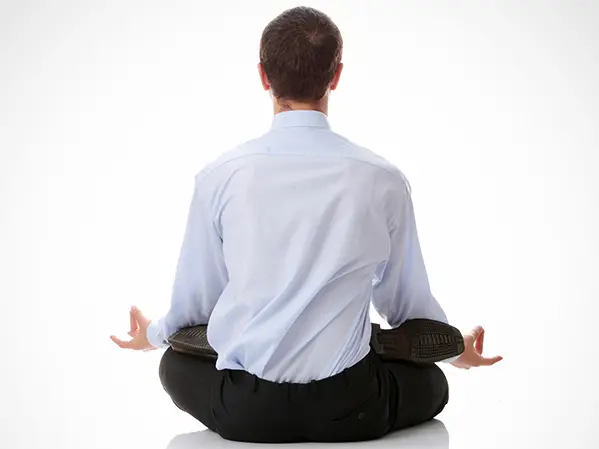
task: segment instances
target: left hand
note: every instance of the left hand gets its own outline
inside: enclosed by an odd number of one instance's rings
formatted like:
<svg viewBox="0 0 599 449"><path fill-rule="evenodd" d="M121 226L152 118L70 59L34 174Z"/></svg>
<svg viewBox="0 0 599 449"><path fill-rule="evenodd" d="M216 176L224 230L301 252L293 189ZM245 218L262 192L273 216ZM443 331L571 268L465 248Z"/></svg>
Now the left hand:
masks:
<svg viewBox="0 0 599 449"><path fill-rule="evenodd" d="M149 342L147 339L147 329L151 321L147 319L137 307L132 307L130 311L130 330L127 334L133 338L127 342L119 339L114 335L110 337L113 342L123 349L142 350L147 350L156 349Z"/></svg>

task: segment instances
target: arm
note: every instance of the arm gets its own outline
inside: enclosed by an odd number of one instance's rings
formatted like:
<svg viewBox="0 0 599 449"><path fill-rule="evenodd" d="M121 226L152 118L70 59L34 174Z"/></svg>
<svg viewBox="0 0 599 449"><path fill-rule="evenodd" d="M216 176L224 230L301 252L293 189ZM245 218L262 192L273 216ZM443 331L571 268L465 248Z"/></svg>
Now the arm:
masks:
<svg viewBox="0 0 599 449"><path fill-rule="evenodd" d="M147 330L147 339L153 347L168 347L167 338L182 328L200 324L207 324L213 309L228 281L228 276L222 252L222 241L214 225L213 216L210 205L211 196L202 183L202 179L198 176L195 183L195 187L188 215L186 228L178 262L171 298L170 310L161 319L151 322Z"/></svg>
<svg viewBox="0 0 599 449"><path fill-rule="evenodd" d="M393 328L399 327L403 322L411 319L422 318L448 323L447 316L431 292L417 233L415 217L409 186L404 182L399 195L395 199L397 213L390 230L391 252L387 262L379 271L374 288L372 303L375 309L387 322ZM459 368L467 369L480 366L491 366L502 360L501 356L483 357L484 329L479 326L464 336L465 351L462 355L443 360Z"/></svg>
<svg viewBox="0 0 599 449"><path fill-rule="evenodd" d="M428 278L422 254L417 231L414 210L410 191L407 182L403 181L399 187L399 194L394 198L395 206L389 232L391 248L389 258L385 265L380 268L374 288L372 302L375 309L387 322L391 327L396 328L408 319L423 318L439 321L447 323L447 318L443 310L431 292Z"/></svg>

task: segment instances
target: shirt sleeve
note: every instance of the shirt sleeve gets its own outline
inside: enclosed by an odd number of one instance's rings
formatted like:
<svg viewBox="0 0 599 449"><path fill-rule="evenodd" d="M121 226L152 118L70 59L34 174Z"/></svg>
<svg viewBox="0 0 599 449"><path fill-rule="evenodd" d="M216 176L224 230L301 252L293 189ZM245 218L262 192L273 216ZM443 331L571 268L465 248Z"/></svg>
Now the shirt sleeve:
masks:
<svg viewBox="0 0 599 449"><path fill-rule="evenodd" d="M222 240L216 228L210 204L212 196L197 176L188 215L187 222L176 271L169 310L163 317L151 323L147 331L148 341L155 347L168 347L167 338L184 327L207 324L218 299L229 281L222 250Z"/></svg>
<svg viewBox="0 0 599 449"><path fill-rule="evenodd" d="M400 186L399 193L393 200L394 205L389 234L391 247L390 256L380 271L374 286L372 302L375 309L387 322L394 329L409 319L424 318L448 323L445 313L431 291L418 236L414 210L409 186L405 180Z"/></svg>

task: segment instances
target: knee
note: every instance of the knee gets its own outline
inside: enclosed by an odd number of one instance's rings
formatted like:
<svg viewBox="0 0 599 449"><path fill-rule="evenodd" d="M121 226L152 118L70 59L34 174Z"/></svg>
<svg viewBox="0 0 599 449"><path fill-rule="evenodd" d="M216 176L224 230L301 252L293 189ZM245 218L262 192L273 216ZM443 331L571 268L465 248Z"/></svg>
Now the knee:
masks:
<svg viewBox="0 0 599 449"><path fill-rule="evenodd" d="M431 374L432 374L432 382L434 382L438 387L440 389L443 391L447 391L449 387L448 384L447 378L444 372L439 366L435 365L434 369Z"/></svg>
<svg viewBox="0 0 599 449"><path fill-rule="evenodd" d="M162 385L165 390L169 393L169 379L168 377L169 367L172 363L174 354L173 349L169 348L164 352L159 365L159 377Z"/></svg>
<svg viewBox="0 0 599 449"><path fill-rule="evenodd" d="M449 387L447 379L445 374L441 368L435 365L435 369L431 371L431 385L432 389L435 393L434 397L435 397L437 403L435 416L442 412L449 400Z"/></svg>

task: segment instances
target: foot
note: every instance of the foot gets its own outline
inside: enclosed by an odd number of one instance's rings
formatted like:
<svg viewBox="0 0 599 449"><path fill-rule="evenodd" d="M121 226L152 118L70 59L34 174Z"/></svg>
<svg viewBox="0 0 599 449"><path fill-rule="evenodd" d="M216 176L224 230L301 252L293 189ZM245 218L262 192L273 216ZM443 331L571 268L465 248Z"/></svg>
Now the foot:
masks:
<svg viewBox="0 0 599 449"><path fill-rule="evenodd" d="M377 325L373 324L372 345L376 353L384 360L405 360L417 363L435 363L460 356L465 351L464 338L458 329L445 323L426 319L414 319L407 321L396 329L384 330Z"/></svg>
<svg viewBox="0 0 599 449"><path fill-rule="evenodd" d="M196 326L183 328L168 338L168 341L174 351L194 355L210 358L217 358L217 354L208 342L207 335L207 325L198 325Z"/></svg>

